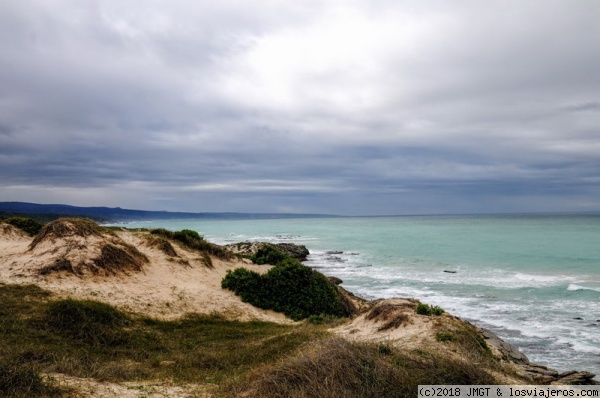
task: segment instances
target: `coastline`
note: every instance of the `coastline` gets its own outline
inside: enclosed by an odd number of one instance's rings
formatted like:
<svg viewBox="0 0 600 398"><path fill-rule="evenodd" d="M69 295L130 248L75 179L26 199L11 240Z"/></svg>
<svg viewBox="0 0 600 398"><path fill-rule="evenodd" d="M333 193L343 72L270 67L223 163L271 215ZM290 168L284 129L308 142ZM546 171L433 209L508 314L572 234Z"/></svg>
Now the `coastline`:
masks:
<svg viewBox="0 0 600 398"><path fill-rule="evenodd" d="M4 265L0 270L0 284L25 285L33 283L51 292L57 298L68 298L105 302L127 312L167 320L179 319L190 313L215 314L230 319L242 321L259 320L285 325L296 324L280 313L260 309L242 301L230 291L221 288L220 281L228 270L242 267L265 273L270 266L258 266L243 258L224 260L210 255L210 267L202 256L176 245L174 255L159 250L147 232L113 228L110 233L82 235L72 234L41 241L36 247L32 248L32 239L16 229L1 223L0 259ZM457 348L456 343L442 341L439 336L477 336L486 342L498 367L495 371L506 383L557 384L598 384L591 373L583 371L560 372L532 363L514 347L503 341L491 332L474 326L463 320L450 314L434 317L415 314L417 301L413 299L381 299L367 302L347 291L347 297L356 303L357 314L345 323L329 328L329 333L351 342L389 344L407 349L428 348L459 361L471 361L466 354L452 354ZM141 271L130 269L103 273L91 272L93 259L107 245L138 248L147 260ZM79 272L72 273L64 268L52 268L57 271L45 274L39 272L50 264L57 267L59 257L84 266ZM307 254L295 245L288 246L292 253ZM337 286L342 281L332 278Z"/></svg>

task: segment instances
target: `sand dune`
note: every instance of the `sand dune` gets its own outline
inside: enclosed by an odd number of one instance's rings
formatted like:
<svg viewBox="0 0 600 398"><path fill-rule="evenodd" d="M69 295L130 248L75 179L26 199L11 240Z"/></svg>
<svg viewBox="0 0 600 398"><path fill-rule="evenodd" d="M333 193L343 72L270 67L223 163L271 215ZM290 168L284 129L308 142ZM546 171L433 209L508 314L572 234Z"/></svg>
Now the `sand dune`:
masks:
<svg viewBox="0 0 600 398"><path fill-rule="evenodd" d="M258 266L236 259L225 261L212 257L213 268L207 267L201 255L181 245L173 244L176 256L169 256L153 245L148 231L119 230L83 233L75 228L70 232L55 234L49 233L37 242L8 224L0 224L0 283L36 284L63 297L99 300L116 306L124 310L165 319L173 319L188 313L219 313L230 319L249 320L261 320L282 323L292 322L283 315L272 311L265 311L243 302L231 292L221 288L220 283L227 270L243 266L261 273L267 271L269 266ZM136 255L127 255L111 268L105 269L98 265L105 247L138 252L142 257L136 259ZM68 221L62 221L60 227L69 230ZM126 260L136 260L139 264L128 264ZM60 265L69 262L70 266Z"/></svg>

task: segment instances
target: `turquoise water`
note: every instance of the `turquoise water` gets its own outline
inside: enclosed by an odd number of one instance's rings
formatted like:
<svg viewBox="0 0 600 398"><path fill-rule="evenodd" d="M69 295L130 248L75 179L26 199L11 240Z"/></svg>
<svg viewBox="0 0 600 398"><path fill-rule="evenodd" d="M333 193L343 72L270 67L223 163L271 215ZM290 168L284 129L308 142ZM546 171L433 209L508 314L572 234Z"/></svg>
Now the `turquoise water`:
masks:
<svg viewBox="0 0 600 398"><path fill-rule="evenodd" d="M534 361L560 370L579 369L600 373L600 215L519 215L515 216L431 216L270 220L231 220L223 221L173 220L127 224L132 227L163 227L171 229L195 229L211 241L221 244L242 241L293 242L306 245L311 252L307 265L343 279L345 288L367 298L403 296L417 298L424 302L441 306L454 314L490 329L517 346Z"/></svg>

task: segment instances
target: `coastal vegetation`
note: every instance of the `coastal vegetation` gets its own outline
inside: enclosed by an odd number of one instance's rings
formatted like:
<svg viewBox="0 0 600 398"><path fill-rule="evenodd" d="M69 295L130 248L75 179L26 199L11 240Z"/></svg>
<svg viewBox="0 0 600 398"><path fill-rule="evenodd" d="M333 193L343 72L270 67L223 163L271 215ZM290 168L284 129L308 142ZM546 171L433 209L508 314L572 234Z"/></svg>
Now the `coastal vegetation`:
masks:
<svg viewBox="0 0 600 398"><path fill-rule="evenodd" d="M197 232L101 227L87 219L60 219L44 225L35 237L29 237L11 225L1 224L4 237L0 278L0 397L54 397L99 396L86 388L146 389L147 383L161 382L167 397L195 396L264 398L269 397L382 397L415 396L418 384L489 384L564 381L586 384L594 375L584 372L558 372L529 363L526 357L493 335L446 313L443 309L411 299L384 299L367 302L343 290L328 278L274 247L266 247L252 256L256 263L278 262L270 267L248 263L224 248L205 241ZM214 267L204 267L203 256L213 260ZM139 397L153 395L140 390Z"/></svg>
<svg viewBox="0 0 600 398"><path fill-rule="evenodd" d="M151 229L150 234L157 236L179 243L189 249L197 251L224 260L230 260L235 257L233 253L221 246L208 242L200 235L195 231L187 229L179 231L170 231L163 228ZM208 266L212 267L212 262L209 257L205 257Z"/></svg>
<svg viewBox="0 0 600 398"><path fill-rule="evenodd" d="M232 271L228 271L222 281L221 286L234 292L244 301L263 309L269 309L283 313L294 320L299 320L312 316L324 316L347 317L353 313L347 304L346 306L339 289L322 274L306 266L270 245L267 245L259 249L253 259L256 264L274 264L274 267L264 274L242 268L238 268Z"/></svg>
<svg viewBox="0 0 600 398"><path fill-rule="evenodd" d="M391 398L416 396L418 384L499 384L498 379L490 372L483 370L482 366L490 367L490 360L476 353L470 353L456 346L462 358L447 351L432 348L415 350L405 349L385 343L366 343L352 342L339 338L328 338L321 341L287 361L262 367L250 373L233 388L228 389L232 396L246 396L256 398L269 398L310 397L319 398L340 397L355 398L372 397Z"/></svg>
<svg viewBox="0 0 600 398"><path fill-rule="evenodd" d="M329 335L329 325L318 325L308 322L291 325L283 325L265 322L243 322L227 320L218 315L191 315L177 320L167 321L125 313L107 304L86 300L57 299L51 293L33 285L0 285L0 299L3 303L0 313L0 359L0 395L10 397L48 397L69 396L70 391L58 387L50 375L59 373L78 377L117 382L150 379L170 379L177 383L200 383L213 385L215 397L245 396L250 397L329 397L333 396L358 397L391 397L415 395L418 384L495 384L498 380L482 368L494 366L492 359L481 350L472 350L473 331L463 330L465 338L451 343L456 354L435 348L407 349L383 343L353 342Z"/></svg>
<svg viewBox="0 0 600 398"><path fill-rule="evenodd" d="M51 293L33 285L0 285L0 342L0 397L59 396L47 374L58 373L79 377L110 381L121 381L147 379L170 379L180 382L193 382L222 384L265 364L272 364L295 353L300 346L322 339L326 334L325 327L311 324L285 325L263 322L243 322L227 320L220 316L191 315L174 321L165 321L127 314L107 304L86 300L64 300L54 298Z"/></svg>
<svg viewBox="0 0 600 398"><path fill-rule="evenodd" d="M441 307L437 306L431 306L427 304L421 303L419 303L416 308L415 312L420 315L431 316L441 316L445 312Z"/></svg>
<svg viewBox="0 0 600 398"><path fill-rule="evenodd" d="M277 249L276 247L270 244L266 244L258 249L256 253L250 257L253 263L260 265L266 264L270 264L275 265L290 257L282 251Z"/></svg>

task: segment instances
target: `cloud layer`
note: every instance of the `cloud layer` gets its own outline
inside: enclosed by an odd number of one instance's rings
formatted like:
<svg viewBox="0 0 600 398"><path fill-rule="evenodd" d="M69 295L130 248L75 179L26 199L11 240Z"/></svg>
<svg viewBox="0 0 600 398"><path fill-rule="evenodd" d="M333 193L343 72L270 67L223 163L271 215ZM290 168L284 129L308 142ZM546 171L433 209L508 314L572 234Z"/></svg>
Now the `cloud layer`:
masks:
<svg viewBox="0 0 600 398"><path fill-rule="evenodd" d="M598 50L600 4L594 0L568 1L494 2L397 1L267 2L117 1L27 0L0 3L0 200L13 200L190 211L287 211L368 214L600 210L600 54Z"/></svg>

